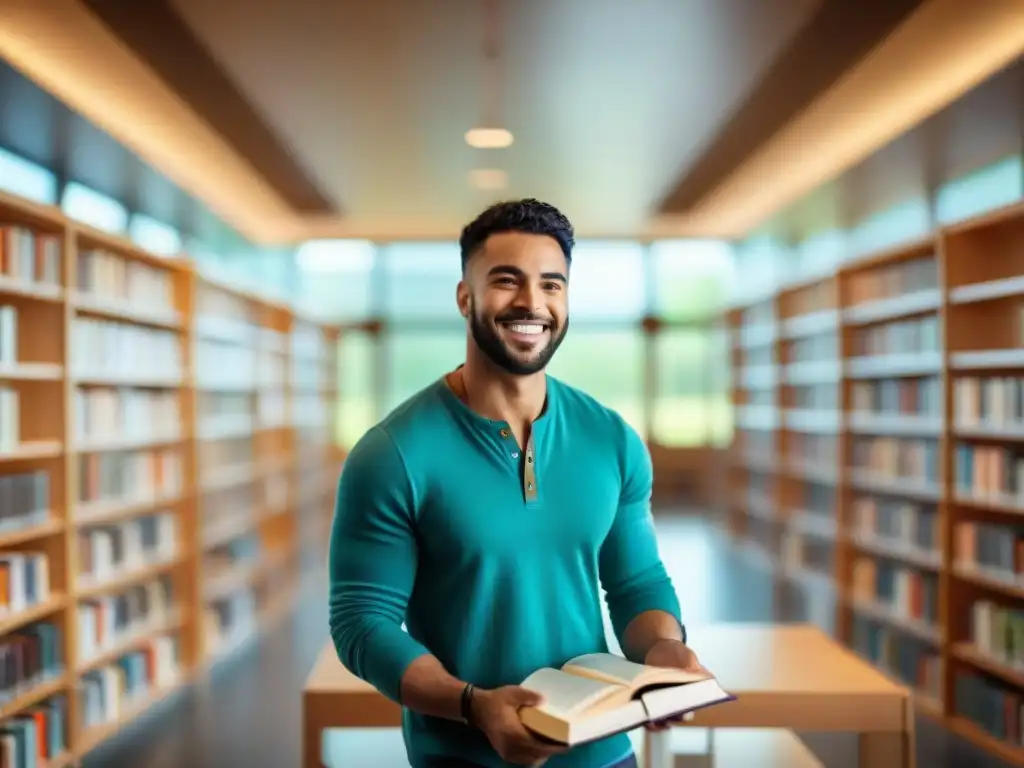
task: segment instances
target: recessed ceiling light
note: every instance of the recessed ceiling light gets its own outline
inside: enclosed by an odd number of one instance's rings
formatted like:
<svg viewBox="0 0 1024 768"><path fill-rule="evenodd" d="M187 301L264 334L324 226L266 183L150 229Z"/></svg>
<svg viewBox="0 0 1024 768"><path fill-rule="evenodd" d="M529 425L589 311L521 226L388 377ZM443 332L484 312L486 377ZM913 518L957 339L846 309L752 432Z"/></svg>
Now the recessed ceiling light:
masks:
<svg viewBox="0 0 1024 768"><path fill-rule="evenodd" d="M465 140L469 146L480 149L501 149L509 147L513 142L513 136L508 130L501 128L489 128L480 127L469 130L465 135Z"/></svg>
<svg viewBox="0 0 1024 768"><path fill-rule="evenodd" d="M475 169L469 173L470 182L476 187L483 190L497 190L504 189L507 185L507 175L505 171L498 169Z"/></svg>

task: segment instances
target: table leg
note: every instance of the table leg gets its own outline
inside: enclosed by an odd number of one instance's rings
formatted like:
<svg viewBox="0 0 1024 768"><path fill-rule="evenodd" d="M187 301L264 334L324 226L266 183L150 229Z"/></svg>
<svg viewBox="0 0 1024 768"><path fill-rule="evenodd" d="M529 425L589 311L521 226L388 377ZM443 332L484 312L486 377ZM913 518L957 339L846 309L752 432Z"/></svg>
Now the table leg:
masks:
<svg viewBox="0 0 1024 768"><path fill-rule="evenodd" d="M858 760L859 768L914 768L913 746L908 732L883 732L879 733L863 733L858 736Z"/></svg>
<svg viewBox="0 0 1024 768"><path fill-rule="evenodd" d="M315 708L304 707L302 723L302 768L325 768L322 761L323 743L323 733L330 725L323 722L310 710Z"/></svg>
<svg viewBox="0 0 1024 768"><path fill-rule="evenodd" d="M671 744L671 733L670 729L659 731L646 731L644 737L643 752L641 762L642 768L671 768L672 763Z"/></svg>

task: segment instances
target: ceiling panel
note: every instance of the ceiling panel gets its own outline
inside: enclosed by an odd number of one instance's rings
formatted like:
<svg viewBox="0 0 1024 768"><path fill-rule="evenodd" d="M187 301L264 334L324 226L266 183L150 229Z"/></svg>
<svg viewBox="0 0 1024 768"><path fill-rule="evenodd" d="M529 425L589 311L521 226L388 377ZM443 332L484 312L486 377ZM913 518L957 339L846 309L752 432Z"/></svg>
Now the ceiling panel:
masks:
<svg viewBox="0 0 1024 768"><path fill-rule="evenodd" d="M329 196L338 201L351 221L375 222L429 219L436 224L458 226L496 195L472 189L466 178L474 167L502 167L509 175L509 188L499 196L539 196L562 206L582 229L629 232L640 229L658 202L696 157L819 3L815 0L562 0L507 3L503 31L503 103L505 122L517 138L511 149L487 154L466 147L462 134L478 120L483 104L482 54L484 6L475 0L402 1L316 0L172 0L181 17Z"/></svg>

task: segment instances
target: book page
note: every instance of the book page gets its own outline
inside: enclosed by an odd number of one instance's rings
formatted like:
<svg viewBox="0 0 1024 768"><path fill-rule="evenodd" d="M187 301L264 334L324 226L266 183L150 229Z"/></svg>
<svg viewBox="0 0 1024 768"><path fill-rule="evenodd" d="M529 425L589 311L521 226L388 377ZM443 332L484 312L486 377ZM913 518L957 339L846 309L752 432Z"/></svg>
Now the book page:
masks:
<svg viewBox="0 0 1024 768"><path fill-rule="evenodd" d="M578 713L597 703L622 691L622 686L576 675L572 675L557 669L543 668L529 675L522 683L523 687L540 694L545 698L545 703L537 708L565 717Z"/></svg>
<svg viewBox="0 0 1024 768"><path fill-rule="evenodd" d="M715 679L707 679L692 684L655 688L645 693L641 697L649 717L653 720L660 720L714 704L732 700L734 697L723 690Z"/></svg>
<svg viewBox="0 0 1024 768"><path fill-rule="evenodd" d="M564 671L575 674L581 674L632 687L661 683L682 684L707 679L707 675L690 673L680 669L673 669L643 665L613 654L598 653L580 656L569 660L563 667Z"/></svg>
<svg viewBox="0 0 1024 768"><path fill-rule="evenodd" d="M617 655L606 653L596 653L583 655L569 660L562 668L568 672L581 672L590 676L630 686L652 668L635 663Z"/></svg>

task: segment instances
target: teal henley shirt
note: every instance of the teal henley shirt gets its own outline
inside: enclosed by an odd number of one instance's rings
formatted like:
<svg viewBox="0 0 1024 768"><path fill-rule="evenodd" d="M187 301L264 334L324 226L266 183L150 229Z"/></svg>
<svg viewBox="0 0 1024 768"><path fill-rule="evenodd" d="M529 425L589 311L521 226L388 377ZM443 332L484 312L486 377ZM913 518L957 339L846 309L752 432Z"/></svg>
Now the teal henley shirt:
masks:
<svg viewBox="0 0 1024 768"><path fill-rule="evenodd" d="M525 448L519 448L507 423L486 419L468 408L441 379L411 398L363 436L348 455L340 479L329 554L331 634L342 664L390 698L400 703L400 682L407 666L422 654L433 653L453 676L486 689L520 683L537 668L560 665L578 654L608 651L599 597L602 588L619 642L629 622L640 613L655 608L679 617L679 601L658 553L650 508L652 469L646 445L620 416L583 393L548 376L546 405ZM431 758L449 757L496 768L505 766L480 730L455 722L404 710L403 729L410 763L417 768ZM547 768L603 768L631 754L628 736L621 734L571 750L548 761Z"/></svg>

